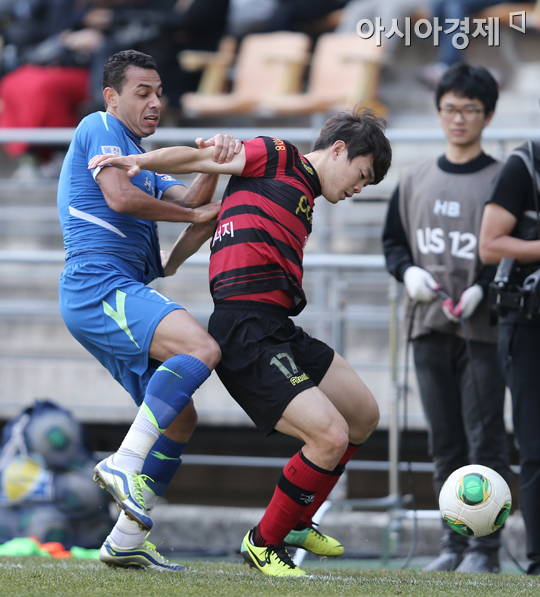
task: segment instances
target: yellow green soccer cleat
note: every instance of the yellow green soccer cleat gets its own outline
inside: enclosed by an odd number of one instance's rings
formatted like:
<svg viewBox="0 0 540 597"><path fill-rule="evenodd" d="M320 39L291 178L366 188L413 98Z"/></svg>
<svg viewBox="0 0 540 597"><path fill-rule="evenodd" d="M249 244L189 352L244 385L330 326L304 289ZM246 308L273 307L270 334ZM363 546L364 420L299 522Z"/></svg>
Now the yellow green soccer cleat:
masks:
<svg viewBox="0 0 540 597"><path fill-rule="evenodd" d="M113 457L110 456L97 464L94 469L94 481L98 483L111 494L119 507L125 511L127 517L139 524L143 530L150 530L153 524L151 518L148 516L142 491L146 484L145 481L148 477L144 475L138 475L126 469L121 468L113 464Z"/></svg>
<svg viewBox="0 0 540 597"><path fill-rule="evenodd" d="M298 577L306 575L305 571L297 567L292 560L283 542L276 546L257 547L253 545L250 539L252 531L248 531L242 542L241 553L246 564L252 568L256 568L268 576L285 577Z"/></svg>
<svg viewBox="0 0 540 597"><path fill-rule="evenodd" d="M138 547L126 549L114 546L109 536L105 541L100 550L100 560L108 566L145 569L163 572L178 572L186 570L183 566L176 564L170 562L156 551L155 545L148 541Z"/></svg>
<svg viewBox="0 0 540 597"><path fill-rule="evenodd" d="M313 527L310 527L300 531L292 530L287 536L284 541L288 546L300 548L319 556L336 557L341 556L344 552L343 546L336 540L328 536L321 533Z"/></svg>

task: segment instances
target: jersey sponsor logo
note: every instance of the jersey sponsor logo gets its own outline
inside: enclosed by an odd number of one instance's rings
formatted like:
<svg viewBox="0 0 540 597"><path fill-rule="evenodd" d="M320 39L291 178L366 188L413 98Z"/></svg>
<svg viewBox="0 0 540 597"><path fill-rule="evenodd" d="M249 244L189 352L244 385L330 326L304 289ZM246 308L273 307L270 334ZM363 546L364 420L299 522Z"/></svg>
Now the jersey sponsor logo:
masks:
<svg viewBox="0 0 540 597"><path fill-rule="evenodd" d="M449 231L446 238L444 229L438 228L433 228L427 227L424 229L417 229L416 236L418 250L425 255L430 253L437 254L442 254L449 248L450 253L453 257L470 260L474 260L476 256L475 250L477 246L477 239L475 235L469 232Z"/></svg>
<svg viewBox="0 0 540 597"><path fill-rule="evenodd" d="M228 234L233 238L234 236L234 228L233 221L228 221L230 222L225 222L221 224L217 228L212 241L212 248L217 241L221 241L222 237Z"/></svg>
<svg viewBox="0 0 540 597"><path fill-rule="evenodd" d="M441 215L456 218L460 216L460 209L461 207L459 202L436 199L433 212L436 215Z"/></svg>
<svg viewBox="0 0 540 597"><path fill-rule="evenodd" d="M101 148L102 154L107 155L122 155L122 153L120 147L112 146L101 146Z"/></svg>

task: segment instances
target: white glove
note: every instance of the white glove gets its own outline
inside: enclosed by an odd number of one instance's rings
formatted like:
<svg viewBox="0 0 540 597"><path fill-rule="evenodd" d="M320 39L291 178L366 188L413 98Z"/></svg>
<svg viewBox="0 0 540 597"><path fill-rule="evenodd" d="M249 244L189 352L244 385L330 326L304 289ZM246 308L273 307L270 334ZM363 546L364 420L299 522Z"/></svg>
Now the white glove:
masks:
<svg viewBox="0 0 540 597"><path fill-rule="evenodd" d="M442 302L442 309L446 317L451 321L455 323L459 323L459 316L456 316L454 313L455 306L454 305L453 299L449 297Z"/></svg>
<svg viewBox="0 0 540 597"><path fill-rule="evenodd" d="M463 292L458 303L453 310L453 314L458 317L462 316L464 319L468 319L473 313L484 297L484 292L482 287L476 284L467 289Z"/></svg>
<svg viewBox="0 0 540 597"><path fill-rule="evenodd" d="M437 295L437 291L440 287L431 274L426 270L417 266L410 266L405 272L403 277L406 288L410 298L413 300L424 302L431 302Z"/></svg>

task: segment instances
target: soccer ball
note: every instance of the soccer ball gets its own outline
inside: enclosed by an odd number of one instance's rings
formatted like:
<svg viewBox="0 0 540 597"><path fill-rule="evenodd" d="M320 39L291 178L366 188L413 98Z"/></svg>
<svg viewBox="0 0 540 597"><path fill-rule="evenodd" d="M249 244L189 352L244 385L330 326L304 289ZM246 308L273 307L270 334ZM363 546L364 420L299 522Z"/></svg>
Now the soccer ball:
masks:
<svg viewBox="0 0 540 597"><path fill-rule="evenodd" d="M453 472L444 483L439 496L439 507L443 518L452 529L463 535L478 537L487 535L501 528L509 515L512 501L509 487L501 475L492 469L478 464L473 464L462 467Z"/></svg>
<svg viewBox="0 0 540 597"><path fill-rule="evenodd" d="M31 454L40 454L49 469L54 471L76 469L85 463L88 456L83 444L82 425L72 417L69 412L55 408L41 410L37 415L31 418L25 430L25 435L28 449Z"/></svg>

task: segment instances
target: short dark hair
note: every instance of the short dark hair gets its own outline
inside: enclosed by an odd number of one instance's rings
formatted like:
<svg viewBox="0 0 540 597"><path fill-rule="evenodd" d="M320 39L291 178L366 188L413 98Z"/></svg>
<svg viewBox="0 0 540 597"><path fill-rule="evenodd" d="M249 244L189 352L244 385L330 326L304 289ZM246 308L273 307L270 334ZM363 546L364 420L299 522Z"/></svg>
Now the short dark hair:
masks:
<svg viewBox="0 0 540 597"><path fill-rule="evenodd" d="M376 116L371 109L357 106L353 109L340 112L327 120L314 144L313 151L325 149L332 146L336 141L340 140L344 142L347 148L348 161L352 161L355 157L373 155L374 180L372 184L378 184L386 175L391 164L392 152L390 144L384 133L386 122L383 118Z"/></svg>
<svg viewBox="0 0 540 597"><path fill-rule="evenodd" d="M486 115L494 111L496 106L499 94L498 85L496 81L489 71L485 67L479 66L475 67L465 63L458 63L453 65L444 73L437 86L435 94L435 99L437 110L439 110L441 98L447 93L452 92L459 96L480 100L483 104Z"/></svg>
<svg viewBox="0 0 540 597"><path fill-rule="evenodd" d="M133 66L150 70L157 70L157 66L154 60L151 56L135 50L130 49L118 52L110 57L105 63L103 75L103 89L108 87L112 88L120 94L126 81L126 77L125 73L128 67Z"/></svg>

